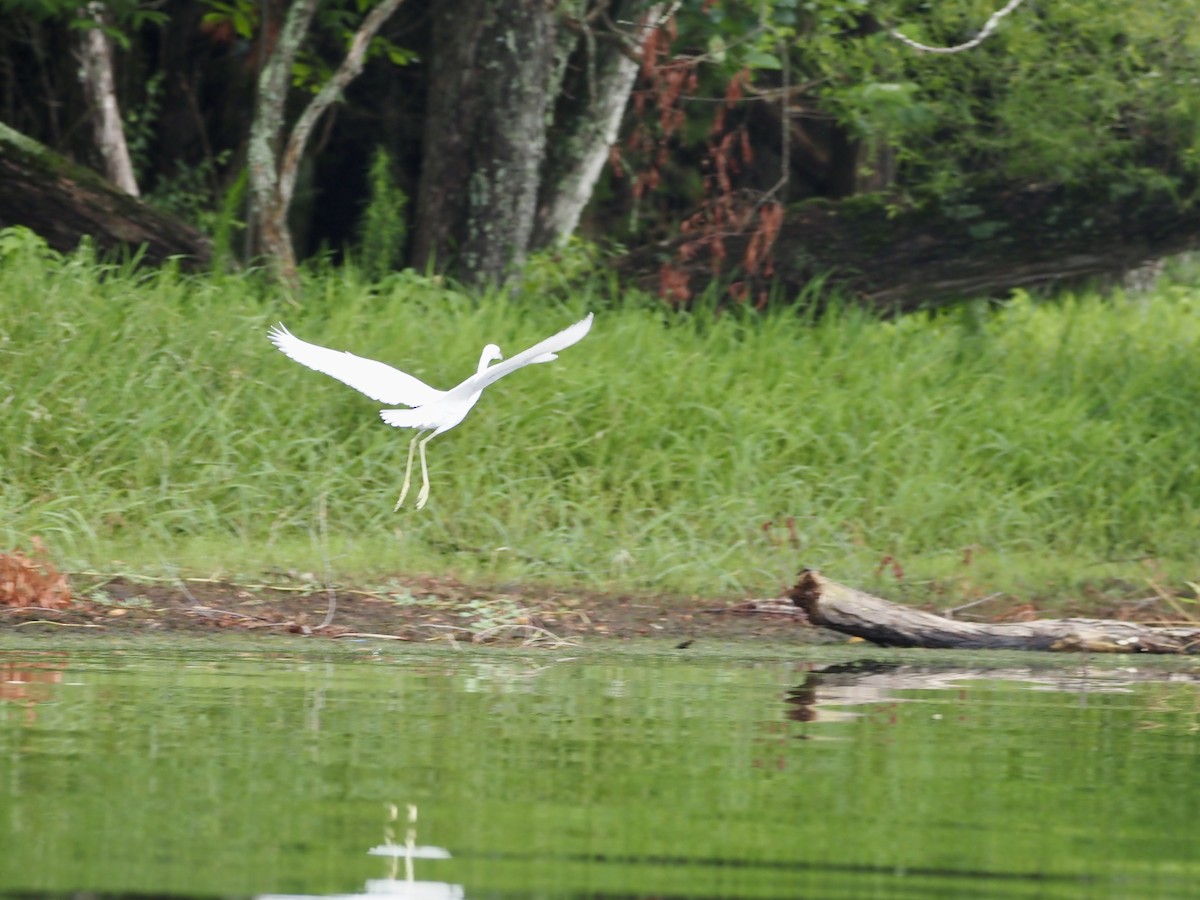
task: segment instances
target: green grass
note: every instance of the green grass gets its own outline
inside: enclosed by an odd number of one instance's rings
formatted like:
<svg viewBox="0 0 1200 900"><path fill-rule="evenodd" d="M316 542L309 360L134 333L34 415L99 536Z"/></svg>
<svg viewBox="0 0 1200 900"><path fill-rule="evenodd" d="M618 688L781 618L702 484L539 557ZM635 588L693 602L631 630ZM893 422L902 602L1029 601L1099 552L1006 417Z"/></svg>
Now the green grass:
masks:
<svg viewBox="0 0 1200 900"><path fill-rule="evenodd" d="M1177 282L1139 301L1072 296L883 321L849 309L813 321L786 309L759 316L670 313L642 297L606 302L592 288L532 284L517 294L470 298L411 273L371 286L350 268L310 274L299 307L256 275L187 277L171 270L138 272L98 265L85 254L56 260L17 240L7 246L0 268L0 546L25 546L38 534L67 568L250 576L282 567L360 581L406 572L446 573L462 578L715 595L772 594L803 564L857 585L894 587L893 557L914 593L933 580L956 593L1050 594L1119 578L1128 590L1154 576L1176 586L1197 578L1196 536L1200 531L1200 293ZM519 371L488 390L464 424L429 444L432 494L426 510L393 512L410 434L382 424L375 401L284 358L265 339L268 325L280 319L302 338L393 363L439 387L451 386L473 371L481 345L494 340L511 354L590 311L598 313L591 335L552 364Z"/></svg>

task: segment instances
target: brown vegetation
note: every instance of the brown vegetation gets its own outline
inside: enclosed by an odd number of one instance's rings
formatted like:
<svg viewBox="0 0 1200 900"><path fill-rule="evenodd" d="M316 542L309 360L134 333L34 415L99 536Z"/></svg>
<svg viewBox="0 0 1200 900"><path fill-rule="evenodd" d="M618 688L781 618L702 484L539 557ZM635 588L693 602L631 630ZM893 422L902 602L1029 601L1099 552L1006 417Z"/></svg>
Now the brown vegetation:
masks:
<svg viewBox="0 0 1200 900"><path fill-rule="evenodd" d="M19 551L0 553L0 606L17 608L36 607L46 609L64 609L72 603L72 593L68 578L49 562L43 544L36 536L33 540L35 556L31 557Z"/></svg>

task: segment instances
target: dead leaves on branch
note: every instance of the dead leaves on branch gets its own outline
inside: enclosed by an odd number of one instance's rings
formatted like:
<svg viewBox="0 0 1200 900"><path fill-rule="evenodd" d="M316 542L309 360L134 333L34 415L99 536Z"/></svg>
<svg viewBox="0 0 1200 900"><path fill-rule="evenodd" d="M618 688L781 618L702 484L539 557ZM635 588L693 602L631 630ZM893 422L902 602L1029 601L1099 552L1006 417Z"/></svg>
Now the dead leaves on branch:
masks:
<svg viewBox="0 0 1200 900"><path fill-rule="evenodd" d="M64 609L72 603L72 593L68 578L51 564L45 547L36 536L33 540L33 555L29 556L17 550L0 553L0 607L25 608Z"/></svg>
<svg viewBox="0 0 1200 900"><path fill-rule="evenodd" d="M736 266L743 276L729 285L728 294L737 304L750 303L761 310L768 302L767 283L774 273L772 250L783 220L784 209L776 194L786 181L786 174L768 193L739 186L739 178L755 158L746 124L731 123L729 114L742 104L751 81L750 71L744 68L730 78L708 129L703 159L703 196L695 212L677 225L681 236L672 259L664 263L659 272L659 295L674 306L687 306L696 295L691 280L696 269L707 269L709 278L717 279ZM705 57L674 54L672 45L677 36L673 17L669 17L658 27L650 30L642 46L641 85L631 96L636 123L622 149L614 143L609 158L616 178L631 177L631 194L637 203L662 185L672 149L683 137L693 108L686 103L700 91L699 68ZM731 251L730 241L742 250Z"/></svg>

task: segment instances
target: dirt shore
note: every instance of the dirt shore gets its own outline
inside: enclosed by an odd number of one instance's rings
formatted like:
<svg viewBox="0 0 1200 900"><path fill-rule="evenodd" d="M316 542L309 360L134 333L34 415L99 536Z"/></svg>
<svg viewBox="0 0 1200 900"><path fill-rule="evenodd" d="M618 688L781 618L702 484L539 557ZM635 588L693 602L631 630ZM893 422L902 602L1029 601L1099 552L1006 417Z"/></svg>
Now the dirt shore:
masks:
<svg viewBox="0 0 1200 900"><path fill-rule="evenodd" d="M63 609L42 606L0 607L0 630L38 631L93 630L113 634L229 631L310 635L317 639L368 637L388 640L550 645L594 637L622 639L663 638L683 644L702 638L764 638L774 641L820 642L820 633L808 625L803 613L787 600L769 599L741 601L554 591L523 587L483 589L447 579L423 578L378 589L324 588L310 584L232 584L200 579L180 579L168 584L76 574L70 578L73 598Z"/></svg>

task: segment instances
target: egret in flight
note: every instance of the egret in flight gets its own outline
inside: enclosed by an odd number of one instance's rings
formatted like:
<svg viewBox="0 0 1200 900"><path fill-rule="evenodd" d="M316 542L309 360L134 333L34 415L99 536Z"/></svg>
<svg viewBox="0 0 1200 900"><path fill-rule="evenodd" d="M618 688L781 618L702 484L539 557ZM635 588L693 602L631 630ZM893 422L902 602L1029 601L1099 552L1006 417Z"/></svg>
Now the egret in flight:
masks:
<svg viewBox="0 0 1200 900"><path fill-rule="evenodd" d="M429 482L426 461L426 444L433 438L459 424L478 400L484 388L508 374L527 365L553 361L558 352L579 342L590 330L593 316L590 312L584 319L505 361L497 344L489 344L483 348L476 373L452 389L444 391L433 388L413 376L380 362L305 342L294 336L280 323L269 330L269 339L290 359L334 378L380 402L410 408L380 410L384 422L396 427L416 429L416 433L411 441L403 484L395 509L400 509L409 489L414 453L419 446L423 482L415 508L422 509L429 496Z"/></svg>

